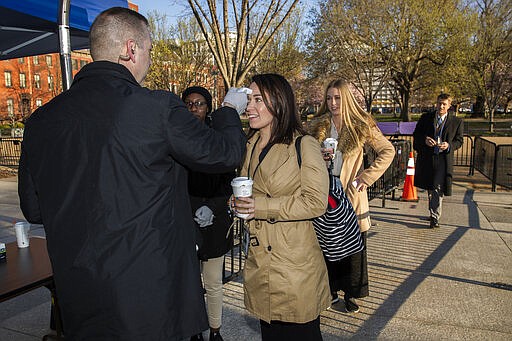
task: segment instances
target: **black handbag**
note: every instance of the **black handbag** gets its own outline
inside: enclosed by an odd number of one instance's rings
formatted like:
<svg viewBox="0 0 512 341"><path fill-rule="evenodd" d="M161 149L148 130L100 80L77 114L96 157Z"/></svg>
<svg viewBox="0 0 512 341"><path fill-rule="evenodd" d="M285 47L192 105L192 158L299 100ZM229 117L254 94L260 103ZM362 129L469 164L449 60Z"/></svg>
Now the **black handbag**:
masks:
<svg viewBox="0 0 512 341"><path fill-rule="evenodd" d="M356 214L343 189L340 179L332 174L331 167L329 167L329 191L328 206L324 214L313 219L313 223L319 244L325 257L330 261L338 261L363 250L364 246L359 227ZM299 169L301 166L301 135L295 140Z"/></svg>

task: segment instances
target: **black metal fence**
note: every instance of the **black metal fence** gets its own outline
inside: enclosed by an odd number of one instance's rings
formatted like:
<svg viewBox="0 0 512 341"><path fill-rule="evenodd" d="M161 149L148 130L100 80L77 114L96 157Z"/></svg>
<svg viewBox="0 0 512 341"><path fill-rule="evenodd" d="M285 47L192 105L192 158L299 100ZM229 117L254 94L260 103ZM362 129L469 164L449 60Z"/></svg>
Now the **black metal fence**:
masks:
<svg viewBox="0 0 512 341"><path fill-rule="evenodd" d="M19 163L19 160L21 152L21 143L23 139L22 137L0 137L0 166L18 167Z"/></svg>
<svg viewBox="0 0 512 341"><path fill-rule="evenodd" d="M512 147L511 138L476 137L475 141L473 166L476 169L486 177L491 180L492 186L492 191L496 191L496 184L508 188L512 188Z"/></svg>
<svg viewBox="0 0 512 341"><path fill-rule="evenodd" d="M406 135L392 134L387 135L394 146L396 154L392 163L380 179L376 181L373 185L368 188L368 196L369 200L376 198L381 198L382 202L382 207L385 207L386 195L391 194L392 199L395 199L395 191L402 185L405 180L409 153L414 150L412 148L413 138L411 134ZM473 166L474 138L468 135L464 135L464 141L462 147L455 151L454 156L454 166L468 167L468 175L474 175L474 170ZM375 153L372 149L365 151L365 167L369 165L375 158Z"/></svg>
<svg viewBox="0 0 512 341"><path fill-rule="evenodd" d="M454 152L454 166L461 166L470 168L470 174L473 174L473 168L472 170L473 161L474 137L465 134L463 137L463 146ZM409 142L412 147L413 139L412 135L387 134L386 136L390 137L390 141L397 140L404 140Z"/></svg>
<svg viewBox="0 0 512 341"><path fill-rule="evenodd" d="M408 158L409 154L412 150L412 145L410 140L402 139L390 139L395 149L395 156L391 164L382 176L371 186L367 190L369 200L380 197L382 201L382 207L385 207L386 195L391 193L394 200L395 196L395 190L399 188L404 181L406 176ZM365 151L365 167L372 163L376 156L376 154L373 150L369 149Z"/></svg>
<svg viewBox="0 0 512 341"><path fill-rule="evenodd" d="M223 274L223 283L229 282L240 275L243 268L243 260L241 235L242 235L243 222L241 219L237 219L232 225L233 231L233 244L231 248L228 253L224 255Z"/></svg>

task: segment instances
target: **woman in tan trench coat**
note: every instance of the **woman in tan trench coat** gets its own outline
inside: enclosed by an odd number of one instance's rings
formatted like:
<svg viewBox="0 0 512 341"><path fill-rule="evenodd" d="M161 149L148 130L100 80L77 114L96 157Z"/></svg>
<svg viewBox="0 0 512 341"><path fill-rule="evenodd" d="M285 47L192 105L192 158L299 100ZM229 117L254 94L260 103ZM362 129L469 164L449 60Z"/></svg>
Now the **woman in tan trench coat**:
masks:
<svg viewBox="0 0 512 341"><path fill-rule="evenodd" d="M321 142L330 137L337 139L338 143L337 149L334 154L334 174L339 176L344 189L357 215L360 228L365 246L364 250L337 262L330 262L326 259L329 275L333 303L339 301L337 291L343 290L346 310L350 312L356 312L360 309L354 298L366 297L369 293L368 284L366 244L366 233L371 227L367 190L385 171L392 162L395 152L393 145L385 138L370 115L360 107L351 91L347 82L340 80L330 81L326 89L323 103L319 111L320 115L310 123L310 132ZM368 167L364 168L364 146L372 148L378 156Z"/></svg>
<svg viewBox="0 0 512 341"><path fill-rule="evenodd" d="M288 82L281 76L273 74L253 76L247 111L250 127L246 158L240 173L254 180L252 198L235 198L232 209L242 213L249 213L250 247L244 270L245 307L259 318L263 340L322 340L318 315L330 305L330 295L326 265L312 225L311 219L324 213L327 206L329 181L327 171L317 141L311 136L302 137L302 165L299 169L294 140L304 133L296 110L294 94Z"/></svg>

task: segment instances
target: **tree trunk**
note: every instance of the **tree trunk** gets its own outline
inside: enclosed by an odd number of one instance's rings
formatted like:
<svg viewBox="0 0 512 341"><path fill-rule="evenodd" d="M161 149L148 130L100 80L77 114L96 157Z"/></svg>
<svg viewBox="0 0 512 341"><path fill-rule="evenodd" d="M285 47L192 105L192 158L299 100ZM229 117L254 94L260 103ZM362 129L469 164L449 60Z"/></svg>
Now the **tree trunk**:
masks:
<svg viewBox="0 0 512 341"><path fill-rule="evenodd" d="M494 126L495 122L494 121L494 116L495 110L493 107L489 112L489 131L490 133L494 133Z"/></svg>
<svg viewBox="0 0 512 341"><path fill-rule="evenodd" d="M476 99L475 104L474 102L472 116L475 117L484 117L485 107L484 101L484 97L482 96L477 96Z"/></svg>
<svg viewBox="0 0 512 341"><path fill-rule="evenodd" d="M410 92L408 91L404 91L402 95L403 100L402 98L401 114L401 118L403 122L409 122L410 120L409 106L410 96Z"/></svg>

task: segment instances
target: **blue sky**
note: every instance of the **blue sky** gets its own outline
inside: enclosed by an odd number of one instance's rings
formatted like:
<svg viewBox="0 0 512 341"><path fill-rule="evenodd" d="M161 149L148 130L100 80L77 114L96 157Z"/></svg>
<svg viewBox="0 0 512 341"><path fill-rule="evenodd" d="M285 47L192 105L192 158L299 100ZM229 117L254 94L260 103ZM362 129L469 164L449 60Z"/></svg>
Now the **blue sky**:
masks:
<svg viewBox="0 0 512 341"><path fill-rule="evenodd" d="M129 0L133 3L139 6L139 12L147 17L148 12L155 10L162 14L167 14L168 19L171 23L175 22L178 17L184 15L189 8L189 6L186 0L177 1L173 0ZM305 3L308 8L315 6L317 2L316 0L304 0L306 1L301 1L303 5Z"/></svg>
<svg viewBox="0 0 512 341"><path fill-rule="evenodd" d="M162 14L167 14L170 22L176 21L177 17L184 14L183 9L189 5L185 0L179 1L180 5L176 5L177 1L167 0L131 0L131 2L139 6L139 12L144 15L147 16L148 13L155 10Z"/></svg>

